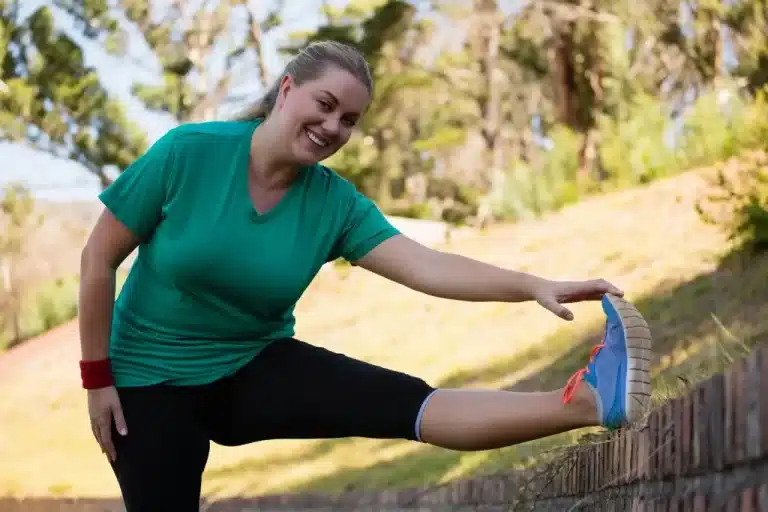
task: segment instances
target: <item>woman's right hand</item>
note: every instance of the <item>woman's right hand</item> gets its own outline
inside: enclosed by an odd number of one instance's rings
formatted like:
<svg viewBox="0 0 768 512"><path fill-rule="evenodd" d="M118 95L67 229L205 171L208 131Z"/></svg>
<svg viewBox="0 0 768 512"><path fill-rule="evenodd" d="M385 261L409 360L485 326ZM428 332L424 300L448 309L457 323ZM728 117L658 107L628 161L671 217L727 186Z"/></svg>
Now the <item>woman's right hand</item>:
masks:
<svg viewBox="0 0 768 512"><path fill-rule="evenodd" d="M113 461L116 459L116 453L112 439L112 424L113 420L118 432L122 435L127 435L127 429L121 405L117 391L114 386L88 390L88 409L92 431L103 452Z"/></svg>

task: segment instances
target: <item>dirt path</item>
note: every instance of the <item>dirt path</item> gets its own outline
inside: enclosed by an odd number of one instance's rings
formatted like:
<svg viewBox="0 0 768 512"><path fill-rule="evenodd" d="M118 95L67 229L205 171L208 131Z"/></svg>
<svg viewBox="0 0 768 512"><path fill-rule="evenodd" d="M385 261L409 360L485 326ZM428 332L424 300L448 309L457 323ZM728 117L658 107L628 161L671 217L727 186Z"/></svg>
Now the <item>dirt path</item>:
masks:
<svg viewBox="0 0 768 512"><path fill-rule="evenodd" d="M43 370L47 368L60 367L62 362L66 362L66 368L76 373L78 372L77 364L80 354L78 327L77 319L74 319L20 345L0 354L0 381L18 380L23 376L33 375L39 370Z"/></svg>

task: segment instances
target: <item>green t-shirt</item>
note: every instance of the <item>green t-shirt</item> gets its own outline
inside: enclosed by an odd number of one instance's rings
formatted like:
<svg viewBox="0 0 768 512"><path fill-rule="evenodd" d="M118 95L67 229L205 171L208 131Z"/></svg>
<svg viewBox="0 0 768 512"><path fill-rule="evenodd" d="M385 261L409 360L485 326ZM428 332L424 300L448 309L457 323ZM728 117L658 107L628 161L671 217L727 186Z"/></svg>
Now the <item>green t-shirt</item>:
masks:
<svg viewBox="0 0 768 512"><path fill-rule="evenodd" d="M248 178L251 137L258 121L187 123L169 131L117 178L99 197L114 215L141 239L137 256L114 307L109 353L117 386L140 386L164 382L175 385L204 384L235 372L272 341L294 336L294 306L323 264L341 257L353 263L386 239L399 233L368 198L334 171L319 164L304 168L279 204L262 215L253 208L248 191Z"/></svg>

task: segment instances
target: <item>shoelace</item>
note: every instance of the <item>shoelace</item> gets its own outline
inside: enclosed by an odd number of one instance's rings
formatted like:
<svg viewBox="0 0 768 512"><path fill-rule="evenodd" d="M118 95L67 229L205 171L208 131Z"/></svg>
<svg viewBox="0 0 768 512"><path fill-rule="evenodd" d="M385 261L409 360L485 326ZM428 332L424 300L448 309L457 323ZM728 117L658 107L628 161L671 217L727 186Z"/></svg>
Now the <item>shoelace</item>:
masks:
<svg viewBox="0 0 768 512"><path fill-rule="evenodd" d="M585 374L589 374L589 365L588 365L573 374L569 379L564 389L563 400L563 404L568 404L574 396L577 386L584 377ZM600 344L593 346L590 352L589 363L593 363L596 356L605 345L605 343L600 343Z"/></svg>

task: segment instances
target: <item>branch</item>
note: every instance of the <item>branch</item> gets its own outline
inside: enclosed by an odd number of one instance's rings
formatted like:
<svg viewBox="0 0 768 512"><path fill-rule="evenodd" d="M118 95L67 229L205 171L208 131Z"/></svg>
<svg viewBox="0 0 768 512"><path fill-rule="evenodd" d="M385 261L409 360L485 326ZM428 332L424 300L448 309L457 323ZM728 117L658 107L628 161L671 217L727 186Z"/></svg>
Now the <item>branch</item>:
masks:
<svg viewBox="0 0 768 512"><path fill-rule="evenodd" d="M633 80L639 71L642 64L645 58L653 49L657 41L655 37L652 37L644 41L643 45L636 55L635 62L631 65L627 75L627 80Z"/></svg>
<svg viewBox="0 0 768 512"><path fill-rule="evenodd" d="M597 21L603 23L621 23L621 17L602 11L593 10L580 5L568 5L550 0L536 0L530 2L531 7L535 9L540 9L545 15L548 11L564 21L570 22L582 19ZM516 15L510 15L507 19L512 19Z"/></svg>
<svg viewBox="0 0 768 512"><path fill-rule="evenodd" d="M262 85L267 86L269 79L262 43L262 37L263 33L261 25L256 19L251 5L248 2L245 6L247 15L247 22L250 28L250 37L248 42L253 44L256 54L257 64L262 82Z"/></svg>

